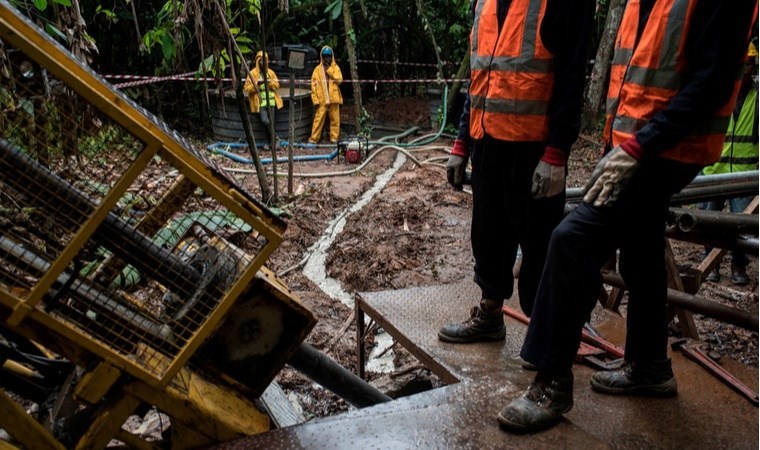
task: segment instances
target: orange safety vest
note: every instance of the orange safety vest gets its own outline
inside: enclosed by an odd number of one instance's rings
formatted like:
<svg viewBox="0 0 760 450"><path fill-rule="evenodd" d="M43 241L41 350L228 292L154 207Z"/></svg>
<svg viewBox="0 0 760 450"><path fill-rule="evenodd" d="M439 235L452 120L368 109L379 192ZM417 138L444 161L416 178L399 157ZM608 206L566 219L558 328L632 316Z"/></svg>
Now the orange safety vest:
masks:
<svg viewBox="0 0 760 450"><path fill-rule="evenodd" d="M513 0L500 33L497 15L497 0L478 0L471 35L470 136L476 139L484 138L485 133L500 140L513 141L545 141L548 137L548 105L553 89L553 56L544 46L540 36L540 26L546 9L546 0Z"/></svg>
<svg viewBox="0 0 760 450"><path fill-rule="evenodd" d="M624 13L616 40L607 99L607 111L604 135L612 147L619 145L629 139L657 113L666 108L681 86L683 75L687 69L685 54L685 44L696 0L670 0L656 1L637 44L636 42L640 12L640 0L630 0ZM738 79L731 99L706 123L696 125L690 135L658 155L664 158L689 164L708 165L719 160L730 116L736 100L739 84Z"/></svg>

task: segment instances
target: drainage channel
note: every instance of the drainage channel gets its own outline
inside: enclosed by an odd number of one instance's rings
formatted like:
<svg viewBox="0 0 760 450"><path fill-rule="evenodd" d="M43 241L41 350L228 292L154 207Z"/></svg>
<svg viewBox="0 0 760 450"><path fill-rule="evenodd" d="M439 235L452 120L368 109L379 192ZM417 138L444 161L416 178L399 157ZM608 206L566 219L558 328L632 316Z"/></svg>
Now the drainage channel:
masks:
<svg viewBox="0 0 760 450"><path fill-rule="evenodd" d="M355 308L353 296L344 290L339 281L328 276L326 270L326 260L327 252L344 228L348 217L363 208L385 187L392 177L403 165L407 159L405 155L399 152L391 167L377 177L372 187L363 193L357 202L342 212L330 222L320 239L307 250L308 258L303 269L303 274L331 298L339 301L351 309ZM374 358L373 356L382 353L393 344L393 339L385 332L376 334L376 345L371 352L367 361L367 370L385 373L394 371L393 358L393 351L386 351L382 358Z"/></svg>

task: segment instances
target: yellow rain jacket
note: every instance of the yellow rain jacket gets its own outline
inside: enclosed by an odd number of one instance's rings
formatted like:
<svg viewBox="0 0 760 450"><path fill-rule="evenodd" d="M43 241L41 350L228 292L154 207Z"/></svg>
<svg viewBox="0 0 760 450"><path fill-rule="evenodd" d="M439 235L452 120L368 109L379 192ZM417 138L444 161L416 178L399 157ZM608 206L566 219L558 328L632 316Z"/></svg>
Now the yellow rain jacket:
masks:
<svg viewBox="0 0 760 450"><path fill-rule="evenodd" d="M260 50L255 57L254 66L246 79L243 89L244 93L248 94L250 107L253 113L258 113L265 94L264 90L263 77L259 68L260 62L264 53ZM269 100L273 99L276 109L282 108L283 102L277 91L280 85L277 76L273 70L269 69L267 64L267 82L269 94ZM268 54L264 60L268 61ZM264 103L268 105L269 101Z"/></svg>
<svg viewBox="0 0 760 450"><path fill-rule="evenodd" d="M323 64L322 51L330 46L324 46L320 52L320 64L314 69L311 79L311 94L313 105L342 104L343 102L342 95L339 88L339 84L343 81L342 73L335 61L334 56L330 67L325 70Z"/></svg>

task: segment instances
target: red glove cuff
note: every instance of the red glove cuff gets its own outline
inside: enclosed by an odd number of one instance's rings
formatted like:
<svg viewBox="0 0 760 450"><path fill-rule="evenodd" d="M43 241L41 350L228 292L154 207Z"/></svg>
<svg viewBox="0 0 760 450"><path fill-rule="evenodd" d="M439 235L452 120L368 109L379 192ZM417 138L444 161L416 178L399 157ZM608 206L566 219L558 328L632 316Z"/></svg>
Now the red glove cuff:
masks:
<svg viewBox="0 0 760 450"><path fill-rule="evenodd" d="M628 154L637 160L641 160L644 155L644 150L634 137L633 137L619 145L627 154Z"/></svg>
<svg viewBox="0 0 760 450"><path fill-rule="evenodd" d="M459 156L465 158L469 157L469 150L467 145L464 140L456 139L453 147L451 153L452 155Z"/></svg>
<svg viewBox="0 0 760 450"><path fill-rule="evenodd" d="M541 160L551 165L556 166L565 166L566 164L567 155L559 149L553 147L547 146Z"/></svg>

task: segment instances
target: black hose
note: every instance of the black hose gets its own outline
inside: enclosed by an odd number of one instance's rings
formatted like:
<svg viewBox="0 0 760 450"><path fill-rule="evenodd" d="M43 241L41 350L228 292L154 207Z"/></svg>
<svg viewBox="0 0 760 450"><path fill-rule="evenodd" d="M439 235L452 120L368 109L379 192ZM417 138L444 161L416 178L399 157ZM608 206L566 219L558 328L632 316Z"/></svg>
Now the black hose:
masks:
<svg viewBox="0 0 760 450"><path fill-rule="evenodd" d="M380 403L391 401L391 398L370 385L365 381L320 352L306 342L300 344L295 353L288 362L292 367L334 393L356 407L360 408L374 405Z"/></svg>

